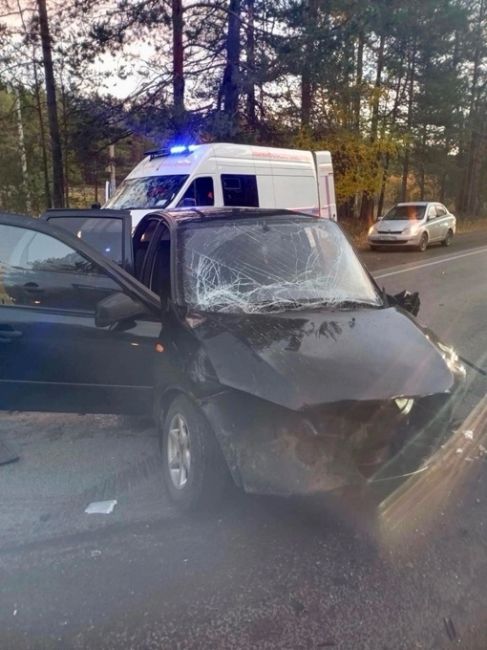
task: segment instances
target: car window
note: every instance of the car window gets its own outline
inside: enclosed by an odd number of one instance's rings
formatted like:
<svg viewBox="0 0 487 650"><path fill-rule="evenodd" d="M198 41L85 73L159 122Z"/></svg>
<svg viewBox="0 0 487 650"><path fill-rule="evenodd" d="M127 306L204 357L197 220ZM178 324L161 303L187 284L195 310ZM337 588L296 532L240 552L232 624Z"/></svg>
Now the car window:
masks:
<svg viewBox="0 0 487 650"><path fill-rule="evenodd" d="M195 179L190 185L178 205L178 207L206 206L210 206L214 205L214 194L213 177L201 177Z"/></svg>
<svg viewBox="0 0 487 650"><path fill-rule="evenodd" d="M434 206L430 206L428 209L428 214L427 212L428 218L428 219L432 219L436 218L437 214L436 207Z"/></svg>
<svg viewBox="0 0 487 650"><path fill-rule="evenodd" d="M221 174L224 205L227 206L254 207L259 207L259 201L256 177L255 175Z"/></svg>
<svg viewBox="0 0 487 650"><path fill-rule="evenodd" d="M441 205L437 205L436 208L436 214L438 217L442 217L446 215L447 213L447 211L445 207Z"/></svg>
<svg viewBox="0 0 487 650"><path fill-rule="evenodd" d="M420 220L424 218L425 212L425 205L420 205L409 204L405 205L396 205L384 216L383 221L389 221Z"/></svg>
<svg viewBox="0 0 487 650"><path fill-rule="evenodd" d="M60 217L56 216L53 220L53 224L66 230L94 248L105 256L118 264L122 264L123 260L123 231L124 225L122 219L112 218L88 217Z"/></svg>
<svg viewBox="0 0 487 650"><path fill-rule="evenodd" d="M163 227L158 240L157 249L152 257L151 269L147 269L148 274L144 279L151 290L158 295L164 303L170 297L171 291L171 267L170 263L171 257L171 241L169 229L167 227Z"/></svg>
<svg viewBox="0 0 487 650"><path fill-rule="evenodd" d="M120 289L119 285L97 264L55 237L30 229L14 226L0 225L0 304L8 306L33 307L94 312L98 301Z"/></svg>
<svg viewBox="0 0 487 650"><path fill-rule="evenodd" d="M133 239L134 257L135 277L140 278L143 270L145 260L149 246L160 222L158 219L151 219L146 221L142 221L137 227L134 233Z"/></svg>

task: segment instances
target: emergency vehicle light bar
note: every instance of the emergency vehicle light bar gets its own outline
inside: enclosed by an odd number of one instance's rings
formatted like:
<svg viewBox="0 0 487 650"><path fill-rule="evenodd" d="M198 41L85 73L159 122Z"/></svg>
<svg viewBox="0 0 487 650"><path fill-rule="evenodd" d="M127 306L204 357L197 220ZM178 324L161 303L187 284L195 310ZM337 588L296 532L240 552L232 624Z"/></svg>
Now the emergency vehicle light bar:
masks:
<svg viewBox="0 0 487 650"><path fill-rule="evenodd" d="M196 148L196 145L173 145L175 146L157 149L145 152L144 155L149 156L151 160L158 157L163 157L173 155L190 154L194 152Z"/></svg>

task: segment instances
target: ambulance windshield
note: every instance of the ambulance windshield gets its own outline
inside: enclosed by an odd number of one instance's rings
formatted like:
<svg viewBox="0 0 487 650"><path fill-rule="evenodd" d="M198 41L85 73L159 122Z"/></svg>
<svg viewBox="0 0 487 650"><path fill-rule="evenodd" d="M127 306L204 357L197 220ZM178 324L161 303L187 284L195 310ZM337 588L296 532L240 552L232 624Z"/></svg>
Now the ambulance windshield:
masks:
<svg viewBox="0 0 487 650"><path fill-rule="evenodd" d="M105 206L106 208L117 209L125 209L166 208L175 197L187 179L189 175L164 175L149 177L126 179L120 186L114 195Z"/></svg>

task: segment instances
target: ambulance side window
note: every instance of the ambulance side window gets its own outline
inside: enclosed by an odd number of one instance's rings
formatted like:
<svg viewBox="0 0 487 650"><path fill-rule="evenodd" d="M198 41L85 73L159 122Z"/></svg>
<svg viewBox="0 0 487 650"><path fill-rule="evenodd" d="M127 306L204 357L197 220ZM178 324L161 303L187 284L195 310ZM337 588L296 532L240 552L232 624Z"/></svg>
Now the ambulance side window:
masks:
<svg viewBox="0 0 487 650"><path fill-rule="evenodd" d="M212 177L198 177L190 185L179 203L177 207L214 206L214 189Z"/></svg>
<svg viewBox="0 0 487 650"><path fill-rule="evenodd" d="M224 206L255 207L259 207L259 201L256 176L243 174L239 175L235 174L221 174Z"/></svg>

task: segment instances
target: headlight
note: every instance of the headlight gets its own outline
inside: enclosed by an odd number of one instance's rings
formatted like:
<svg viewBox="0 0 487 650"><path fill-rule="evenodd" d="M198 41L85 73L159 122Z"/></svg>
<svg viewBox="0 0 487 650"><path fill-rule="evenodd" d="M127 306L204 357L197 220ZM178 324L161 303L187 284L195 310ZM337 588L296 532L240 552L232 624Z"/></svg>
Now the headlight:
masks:
<svg viewBox="0 0 487 650"><path fill-rule="evenodd" d="M375 231L375 225L372 225L369 229L368 231L368 235L370 235L374 233Z"/></svg>
<svg viewBox="0 0 487 650"><path fill-rule="evenodd" d="M414 236L415 235L418 233L419 228L420 227L416 224L406 227L403 231L402 234L406 235L410 235Z"/></svg>
<svg viewBox="0 0 487 650"><path fill-rule="evenodd" d="M408 415L411 411L413 407L414 403L414 399L402 398L398 398L394 400L398 408L401 412L404 415Z"/></svg>
<svg viewBox="0 0 487 650"><path fill-rule="evenodd" d="M445 361L450 371L464 377L466 376L466 370L458 355L453 348L444 344L440 342L437 342L437 345L440 350L441 355Z"/></svg>

